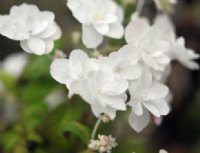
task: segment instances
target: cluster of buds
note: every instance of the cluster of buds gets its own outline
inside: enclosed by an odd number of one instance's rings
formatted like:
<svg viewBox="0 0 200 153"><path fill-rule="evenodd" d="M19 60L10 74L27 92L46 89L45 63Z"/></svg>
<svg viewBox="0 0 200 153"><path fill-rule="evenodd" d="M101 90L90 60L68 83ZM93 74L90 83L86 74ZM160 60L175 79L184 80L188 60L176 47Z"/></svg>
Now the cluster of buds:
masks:
<svg viewBox="0 0 200 153"><path fill-rule="evenodd" d="M116 139L110 135L109 136L103 135L98 135L98 140L91 140L89 145L87 146L91 149L95 151L99 151L101 153L111 153L112 148L116 147L117 146Z"/></svg>

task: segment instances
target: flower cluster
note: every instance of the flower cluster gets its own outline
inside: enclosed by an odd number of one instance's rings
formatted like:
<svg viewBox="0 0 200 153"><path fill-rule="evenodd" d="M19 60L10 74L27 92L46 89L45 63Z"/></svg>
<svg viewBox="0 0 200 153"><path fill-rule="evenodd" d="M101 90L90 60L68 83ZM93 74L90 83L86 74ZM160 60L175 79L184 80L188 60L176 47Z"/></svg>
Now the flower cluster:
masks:
<svg viewBox="0 0 200 153"><path fill-rule="evenodd" d="M168 75L170 74L170 62L173 60L177 60L189 69L196 69L200 66L193 60L199 57L193 50L185 48L183 38L176 38L173 26L167 16L158 16L152 26L146 18L142 18L135 15L135 16L125 29L125 37L127 44L115 52L110 53L109 56L103 56L96 58L91 58L82 50L73 50L68 59L59 58L52 63L50 72L53 78L59 82L65 84L69 90L69 98L74 94L79 94L86 102L90 104L94 115L98 117L103 113L108 114L112 120L116 117L116 111L125 111L127 106L131 106L132 110L129 118L129 122L133 129L139 132L146 127L150 120L151 116L158 119L164 115L168 114L170 109L168 105L169 99L169 90L165 83ZM130 97L130 101L127 102L127 91L129 91Z"/></svg>
<svg viewBox="0 0 200 153"><path fill-rule="evenodd" d="M112 149L113 148L117 146L116 139L111 136L112 135L107 136L103 135L98 135L98 139L100 140L91 140L90 143L88 147L93 150L95 151L99 151L101 153L105 153L103 152L110 153L111 153Z"/></svg>
<svg viewBox="0 0 200 153"><path fill-rule="evenodd" d="M23 4L19 6L13 6L10 11L10 15L0 15L0 34L9 38L13 40L20 41L20 44L24 51L28 53L33 53L39 55L46 54L53 50L54 44L54 40L60 39L61 35L61 31L59 27L54 20L55 16L54 17L54 13L47 11L42 11L42 12L34 5Z"/></svg>
<svg viewBox="0 0 200 153"><path fill-rule="evenodd" d="M113 38L121 38L123 35L124 30L122 25L123 17L123 11L121 7L116 4L113 0L68 0L67 4L68 8L72 11L73 15L82 25L82 33L83 31L82 37L83 43L89 48L95 48L100 45L103 41L103 36L107 36Z"/></svg>

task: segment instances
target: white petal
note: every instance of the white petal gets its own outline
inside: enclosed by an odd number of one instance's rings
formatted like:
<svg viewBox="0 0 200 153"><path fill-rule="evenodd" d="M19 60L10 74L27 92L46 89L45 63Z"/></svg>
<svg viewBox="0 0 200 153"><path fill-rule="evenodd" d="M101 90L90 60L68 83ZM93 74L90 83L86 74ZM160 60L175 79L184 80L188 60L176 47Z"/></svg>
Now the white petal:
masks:
<svg viewBox="0 0 200 153"><path fill-rule="evenodd" d="M69 59L75 62L80 62L81 61L86 62L87 59L89 59L88 55L82 50L78 49L73 50L70 54Z"/></svg>
<svg viewBox="0 0 200 153"><path fill-rule="evenodd" d="M54 47L54 42L50 40L46 41L45 42L45 53L48 53L52 51Z"/></svg>
<svg viewBox="0 0 200 153"><path fill-rule="evenodd" d="M82 38L83 44L86 45L87 48L95 48L100 45L103 41L103 36L98 33L94 28L93 26L87 26L83 25L82 28L83 33Z"/></svg>
<svg viewBox="0 0 200 153"><path fill-rule="evenodd" d="M156 106L158 109L160 113L160 115L167 115L170 111L170 106L169 108L168 104L166 100L163 100L157 104L156 105Z"/></svg>
<svg viewBox="0 0 200 153"><path fill-rule="evenodd" d="M129 45L126 45L119 49L119 51L117 52L121 53L119 54L125 58L129 59L129 61L131 64L135 64L139 61L140 57L139 58L139 53L138 49L136 49L133 45L127 44Z"/></svg>
<svg viewBox="0 0 200 153"><path fill-rule="evenodd" d="M133 113L132 111L129 117L129 122L132 128L137 132L141 132L148 124L150 120L150 116L148 112L149 111L145 111L144 110L143 115L139 116L135 115L134 111Z"/></svg>
<svg viewBox="0 0 200 153"><path fill-rule="evenodd" d="M88 11L86 6L84 6L90 3L85 4L87 3L85 3L81 0L68 0L67 5L70 10L71 10L73 15L79 22L83 24L88 24L86 25L90 24L90 21L88 17L87 11Z"/></svg>
<svg viewBox="0 0 200 153"><path fill-rule="evenodd" d="M110 106L112 108L119 110L124 110L122 111L126 110L125 100L127 99L123 100L125 99L123 99L119 96L108 96L104 95L106 96L101 96L99 99L101 104L104 104Z"/></svg>
<svg viewBox="0 0 200 153"><path fill-rule="evenodd" d="M102 107L101 105L95 104L93 105L91 105L92 111L96 117L98 117L103 113L104 113L108 114L111 119L113 120L116 116L116 110L110 107Z"/></svg>
<svg viewBox="0 0 200 153"><path fill-rule="evenodd" d="M147 89L151 86L152 82L152 78L153 80L151 72L147 69L144 69L142 73L142 75L140 79L140 84L143 88L147 88Z"/></svg>
<svg viewBox="0 0 200 153"><path fill-rule="evenodd" d="M68 60L66 59L58 59L54 60L50 67L50 73L53 78L60 83L65 84L66 84L66 83L68 79Z"/></svg>
<svg viewBox="0 0 200 153"><path fill-rule="evenodd" d="M143 104L154 116L159 117L162 115L166 115L168 114L170 110L168 105L166 101L164 100L159 100L157 101L153 101L143 102Z"/></svg>
<svg viewBox="0 0 200 153"><path fill-rule="evenodd" d="M41 39L36 38L32 38L27 41L28 46L32 52L38 55L46 54L45 53L45 42Z"/></svg>
<svg viewBox="0 0 200 153"><path fill-rule="evenodd" d="M7 23L5 23L1 25L0 26L0 34L4 36L10 38L8 39L19 40L24 40L29 38L29 34L27 29L24 24L19 23L13 24L11 20L13 19L8 20L10 19L8 19ZM0 16L0 20L0 21L3 20L5 19L1 19L2 17L5 18L3 17L5 16Z"/></svg>
<svg viewBox="0 0 200 153"><path fill-rule="evenodd" d="M107 36L118 39L122 38L124 33L124 29L121 23L116 23L114 24L110 24L109 26L109 30L107 34L106 32L106 36Z"/></svg>
<svg viewBox="0 0 200 153"><path fill-rule="evenodd" d="M43 11L42 13L41 11L40 18L37 23L34 27L32 31L32 34L35 35L39 33L40 33L46 29L48 25L53 23L55 16L53 12L45 11Z"/></svg>
<svg viewBox="0 0 200 153"><path fill-rule="evenodd" d="M127 66L127 67L123 69L123 73L124 77L130 80L134 80L140 77L141 75L141 69L136 65L132 66Z"/></svg>
<svg viewBox="0 0 200 153"><path fill-rule="evenodd" d="M20 45L25 52L30 53L34 53L32 51L28 46L27 40L23 40L25 41L20 41Z"/></svg>
<svg viewBox="0 0 200 153"><path fill-rule="evenodd" d="M160 113L157 107L156 108L156 104L153 102L151 102L147 101L149 102L145 101L144 100L143 104L146 108L148 110L155 116L158 117L160 117Z"/></svg>
<svg viewBox="0 0 200 153"><path fill-rule="evenodd" d="M145 95L147 96L149 100L153 100L162 99L166 97L168 95L169 91L168 87L160 83L155 82L151 85L153 86L149 89L148 88L148 93Z"/></svg>
<svg viewBox="0 0 200 153"><path fill-rule="evenodd" d="M55 23L53 24L48 25L48 26L45 30L44 32L43 30L43 32L39 34L39 37L43 38L47 39L45 38L50 38L54 36L56 33L58 29L58 27Z"/></svg>
<svg viewBox="0 0 200 153"><path fill-rule="evenodd" d="M62 34L62 31L60 27L56 24L56 29L57 29L54 35L52 35L49 39L57 40L61 38Z"/></svg>
<svg viewBox="0 0 200 153"><path fill-rule="evenodd" d="M125 30L125 38L127 42L128 43L132 44L136 46L138 46L138 45L143 38L147 32L149 30L150 26L147 20L148 19L140 18L142 19L137 18L133 20L128 24L128 25Z"/></svg>
<svg viewBox="0 0 200 153"><path fill-rule="evenodd" d="M132 106L132 110L136 115L141 116L143 113L143 108L141 100L137 99L134 99L134 97L132 97L133 96L135 95L132 95L131 94L131 99L129 105Z"/></svg>
<svg viewBox="0 0 200 153"><path fill-rule="evenodd" d="M109 29L109 25L107 24L95 24L94 26L97 32L101 34L102 35L104 35L108 33Z"/></svg>
<svg viewBox="0 0 200 153"><path fill-rule="evenodd" d="M162 150L159 151L159 153L169 153L167 151L162 149Z"/></svg>
<svg viewBox="0 0 200 153"><path fill-rule="evenodd" d="M120 23L122 23L124 18L124 11L122 7L118 6L117 11L116 13Z"/></svg>

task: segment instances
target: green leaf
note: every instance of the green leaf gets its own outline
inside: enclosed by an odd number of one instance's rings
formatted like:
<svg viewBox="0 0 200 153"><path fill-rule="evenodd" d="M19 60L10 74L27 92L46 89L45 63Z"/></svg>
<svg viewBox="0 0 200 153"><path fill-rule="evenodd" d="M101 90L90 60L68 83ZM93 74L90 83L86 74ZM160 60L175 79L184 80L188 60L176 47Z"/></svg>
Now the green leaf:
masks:
<svg viewBox="0 0 200 153"><path fill-rule="evenodd" d="M89 128L88 128L85 126L77 122L73 121L62 125L61 130L64 132L69 132L76 135L86 144L88 144L90 139L90 135Z"/></svg>
<svg viewBox="0 0 200 153"><path fill-rule="evenodd" d="M26 68L24 72L24 77L30 79L37 79L44 76L50 76L49 69L50 65L52 61L46 57L44 56L40 56L42 57L37 57L33 59L33 60Z"/></svg>
<svg viewBox="0 0 200 153"><path fill-rule="evenodd" d="M7 151L5 152L9 152L14 149L14 148L17 144L20 139L20 137L19 133L18 133L14 131L9 131L11 132L4 133L4 134L1 139L2 142L3 140L2 144L3 142L4 149Z"/></svg>
<svg viewBox="0 0 200 153"><path fill-rule="evenodd" d="M0 79L3 83L5 87L8 91L14 91L15 90L16 80L14 77L6 73L2 73L1 71L0 75Z"/></svg>
<svg viewBox="0 0 200 153"><path fill-rule="evenodd" d="M56 84L56 82L52 82L49 80L43 80L45 81L41 80L42 81L37 80L39 81L32 81L31 83L21 87L20 90L20 94L21 94L20 96L23 101L30 102L36 102L40 100L43 100L50 92L51 91L55 88Z"/></svg>

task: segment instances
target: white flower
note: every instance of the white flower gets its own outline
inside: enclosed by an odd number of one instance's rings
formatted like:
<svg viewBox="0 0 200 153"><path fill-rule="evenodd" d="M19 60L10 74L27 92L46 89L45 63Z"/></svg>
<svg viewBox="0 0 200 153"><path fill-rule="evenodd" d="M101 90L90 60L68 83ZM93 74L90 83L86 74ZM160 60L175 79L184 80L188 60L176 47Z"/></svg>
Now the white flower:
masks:
<svg viewBox="0 0 200 153"><path fill-rule="evenodd" d="M23 3L25 4L23 4L19 6L13 6L10 11L10 15L1 15L0 18L0 34L1 34L11 39L19 41L21 46L26 52L35 54L40 55L49 53L53 49L54 45L54 40L55 40L59 39L61 35L61 31L59 27L55 22L54 20L55 16L54 13L47 11L41 11L34 5L30 5Z"/></svg>
<svg viewBox="0 0 200 153"><path fill-rule="evenodd" d="M125 31L125 37L128 44L130 44L134 45L139 52L140 56L141 59L146 66L153 69L157 71L164 71L166 66L170 63L170 59L167 55L167 52L169 48L169 44L166 40L162 39L163 35L162 27L161 27L157 25L150 26L150 25L147 19L143 18L140 18L136 16L135 17L128 25Z"/></svg>
<svg viewBox="0 0 200 153"><path fill-rule="evenodd" d="M72 11L74 17L81 23L82 23L82 29L83 33L82 38L84 44L89 48L95 48L102 43L103 39L103 36L107 36L113 38L121 38L123 35L123 28L122 24L123 16L123 11L121 7L116 4L113 0L68 0L67 4L68 8Z"/></svg>
<svg viewBox="0 0 200 153"><path fill-rule="evenodd" d="M182 64L189 69L193 70L198 69L199 69L199 64L194 61L194 60L199 58L200 56L194 52L194 50L186 48L185 47L185 41L183 37L181 37L176 40L176 41L173 45L171 49L170 56L171 54L171 58L177 60Z"/></svg>
<svg viewBox="0 0 200 153"><path fill-rule="evenodd" d="M122 111L126 110L126 107L125 102L127 98L127 96L125 92L127 90L128 86L128 82L121 77L120 75L116 75L110 68L106 66L102 66L102 68L96 71L92 71L88 74L87 79L84 80L83 83L82 87L84 87L84 91L83 89L81 95L82 96L84 100L90 104L93 112L95 116L99 116L103 113L108 114L112 120L113 119L114 119L116 115L116 110L122 110Z"/></svg>
<svg viewBox="0 0 200 153"><path fill-rule="evenodd" d="M98 139L100 140L91 140L91 141L88 147L93 150L95 151L99 151L101 153L111 153L112 149L117 146L116 139L114 138L110 135L109 136L103 135L98 135Z"/></svg>
<svg viewBox="0 0 200 153"><path fill-rule="evenodd" d="M73 50L70 55L69 58L70 59L65 59L59 58L53 61L53 62L51 65L50 72L53 78L57 81L63 84L67 84L66 85L69 90L69 97L73 95L74 94L79 94L81 89L81 82L87 75L89 71L94 70L98 68L98 66L93 59L89 59L88 55L83 51L81 50Z"/></svg>
<svg viewBox="0 0 200 153"><path fill-rule="evenodd" d="M29 61L29 57L24 53L15 53L11 54L5 58L3 62L1 64L2 70L7 73L17 78L18 77L20 76L28 62Z"/></svg>
<svg viewBox="0 0 200 153"><path fill-rule="evenodd" d="M108 57L104 57L100 60L103 60L101 61L109 65L109 67L111 67L114 72L115 73L122 76L124 79L129 80L133 80L139 78L141 75L141 71L140 67L138 63L140 58L139 57L139 53L137 49L132 45L126 45L120 49L118 50L120 51L110 53Z"/></svg>
<svg viewBox="0 0 200 153"><path fill-rule="evenodd" d="M101 113L105 113L109 115L111 119L114 119L116 114L116 110L126 110L125 102L127 98L125 92L128 88L128 82L121 75L114 73L112 69L106 64L100 62L96 59L90 58L81 50L75 50L70 53L69 59L57 59L52 63L51 68L51 74L54 79L61 83L66 84L69 91L69 96L75 94L79 94L85 101L91 105L93 113L98 117Z"/></svg>
<svg viewBox="0 0 200 153"><path fill-rule="evenodd" d="M163 115L167 115L169 111L169 108L167 103L165 99L168 93L168 87L160 83L153 80L152 81L152 76L150 72L148 70L144 70L143 74L142 74L141 78L134 82L130 83L129 91L130 91L131 98L129 104L132 108L132 110L131 114L129 118L129 122L133 129L139 132L144 128L146 127L149 122L150 118L150 116L149 112L153 114L153 115L157 117L161 117Z"/></svg>
<svg viewBox="0 0 200 153"><path fill-rule="evenodd" d="M167 151L162 149L162 150L159 151L159 153L169 153Z"/></svg>
<svg viewBox="0 0 200 153"><path fill-rule="evenodd" d="M189 49L185 47L185 41L183 37L176 38L174 27L169 17L165 15L161 15L157 17L155 21L155 24L160 26L163 27L163 28L165 35L163 35L162 39L169 42L170 46L168 53L167 53L171 60L177 60L186 67L193 70L195 69L199 69L199 65L194 60L199 58L199 55L195 53L192 49Z"/></svg>

